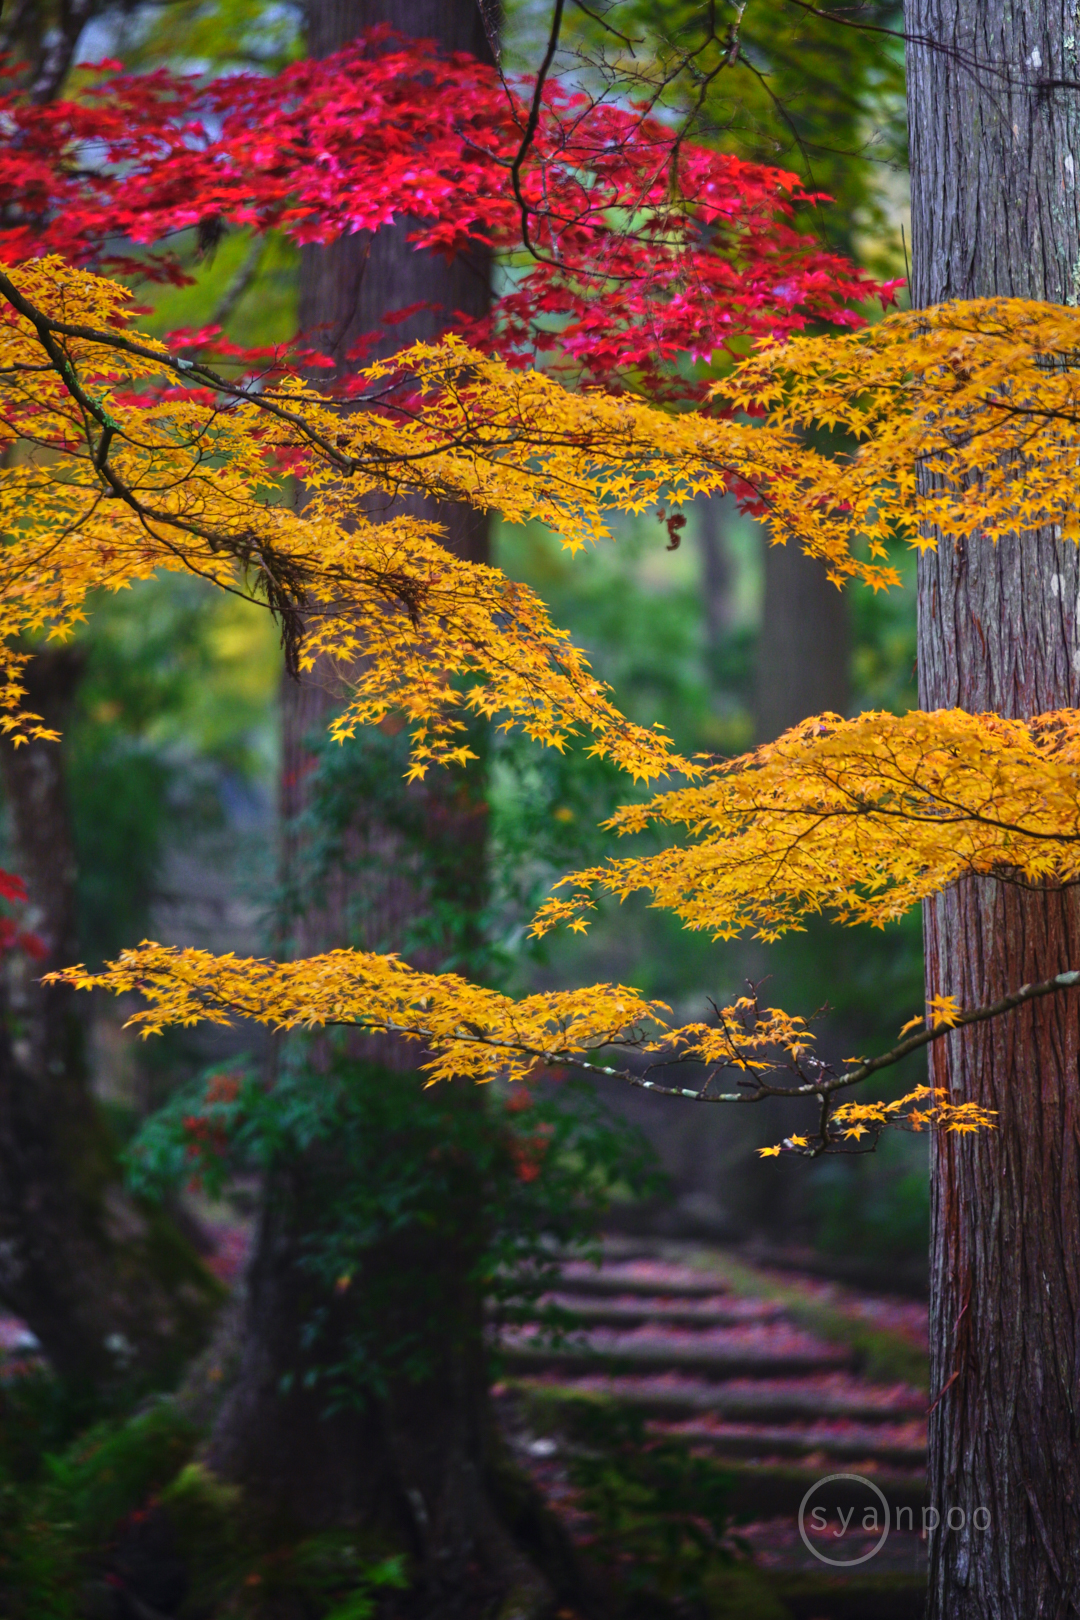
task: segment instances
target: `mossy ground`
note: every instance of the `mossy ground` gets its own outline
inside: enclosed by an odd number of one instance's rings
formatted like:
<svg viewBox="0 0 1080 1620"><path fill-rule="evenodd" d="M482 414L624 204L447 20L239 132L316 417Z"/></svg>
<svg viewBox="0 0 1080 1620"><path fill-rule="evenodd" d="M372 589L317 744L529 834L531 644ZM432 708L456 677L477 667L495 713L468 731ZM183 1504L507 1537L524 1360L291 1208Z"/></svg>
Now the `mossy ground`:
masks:
<svg viewBox="0 0 1080 1620"><path fill-rule="evenodd" d="M79 1429L83 1414L45 1374L29 1373L0 1383L0 1614L7 1620L116 1620L121 1614L152 1613L188 1620L410 1620L420 1613L405 1551L353 1526L311 1536L264 1522L238 1489L219 1480L199 1458L204 1434L176 1400L166 1397ZM675 1441L646 1445L642 1420L606 1397L566 1397L523 1391L518 1398L530 1431L563 1437L581 1506L594 1520L594 1533L576 1549L552 1539L543 1558L544 1525L526 1527L526 1545L545 1562L561 1590L559 1614L578 1620L806 1620L913 1620L920 1610L919 1582L891 1577L855 1583L761 1571L739 1550L738 1533L746 1471L717 1464ZM512 1469L492 1482L512 1528L531 1514L525 1479Z"/></svg>
<svg viewBox="0 0 1080 1620"><path fill-rule="evenodd" d="M379 1593L407 1585L407 1563L400 1550L347 1528L312 1536L261 1525L239 1490L220 1481L197 1460L202 1434L167 1397L130 1416L99 1421L58 1451L41 1453L33 1470L24 1434L30 1420L16 1422L18 1402L41 1409L46 1403L45 1381L32 1374L32 1388L4 1387L7 1421L0 1442L0 1468L0 1613L14 1620L106 1620L123 1612L158 1612L183 1620L365 1620L376 1612Z"/></svg>

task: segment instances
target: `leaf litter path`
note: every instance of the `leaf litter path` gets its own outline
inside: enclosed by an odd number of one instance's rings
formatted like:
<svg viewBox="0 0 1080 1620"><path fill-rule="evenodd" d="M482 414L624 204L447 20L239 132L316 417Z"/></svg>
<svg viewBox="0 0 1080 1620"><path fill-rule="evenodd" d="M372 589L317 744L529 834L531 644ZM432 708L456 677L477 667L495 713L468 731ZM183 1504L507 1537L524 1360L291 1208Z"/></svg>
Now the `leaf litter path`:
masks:
<svg viewBox="0 0 1080 1620"><path fill-rule="evenodd" d="M556 1410L562 1397L602 1396L640 1411L655 1434L676 1437L731 1466L734 1510L748 1521L738 1527L760 1568L769 1572L793 1615L822 1620L909 1620L920 1613L926 1544L920 1534L925 1487L927 1310L925 1304L864 1293L794 1272L751 1268L734 1252L686 1244L611 1239L604 1246L600 1265L574 1260L563 1264L556 1288L541 1303L557 1306L573 1324L556 1342L535 1326L504 1328L499 1335L504 1378L495 1391L512 1448L573 1533L583 1533L564 1471L559 1432L540 1433L531 1412ZM878 1540L858 1527L870 1492L856 1483L830 1486L841 1512L857 1509L841 1537L835 1517L824 1536L816 1535L807 1508L802 1521L817 1552L852 1563L846 1570L822 1563L799 1534L799 1508L811 1486L833 1474L856 1474L880 1487L889 1502L892 1529L884 1545L863 1563L853 1563Z"/></svg>

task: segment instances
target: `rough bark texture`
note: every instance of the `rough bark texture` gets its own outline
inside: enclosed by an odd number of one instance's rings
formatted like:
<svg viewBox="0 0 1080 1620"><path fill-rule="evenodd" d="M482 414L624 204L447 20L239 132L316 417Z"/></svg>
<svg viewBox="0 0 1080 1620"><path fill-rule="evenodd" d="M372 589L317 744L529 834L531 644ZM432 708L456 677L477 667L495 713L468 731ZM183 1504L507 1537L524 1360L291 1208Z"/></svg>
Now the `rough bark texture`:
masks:
<svg viewBox="0 0 1080 1620"><path fill-rule="evenodd" d="M476 1605L522 1620L551 1608L550 1589L516 1545L492 1502L493 1432L488 1411L482 1332L482 1296L474 1275L483 1237L468 1214L477 1193L466 1176L445 1226L433 1231L416 1225L372 1248L350 1286L332 1301L320 1295L302 1261L310 1231L349 1172L328 1145L277 1167L270 1180L249 1287L239 1378L217 1421L209 1457L219 1473L247 1484L266 1510L312 1526L348 1522L379 1525L412 1546L422 1581L418 1600L426 1617L472 1612ZM393 329L371 353L387 353L444 329L455 310L482 313L489 296L487 263L420 256L407 244L408 223L403 221L377 233L303 251L300 323L345 368L348 349L387 313L416 303L434 304ZM399 949L411 925L435 904L430 878L389 815L359 802L338 832L340 865L319 875L318 894L289 923L289 949L297 955L346 944ZM306 1388L304 1373L333 1360L335 1340L348 1340L351 1311L390 1274L417 1277L415 1296L382 1324L387 1342L406 1332L426 1334L430 1369L424 1377L392 1377L361 1409L328 1416L325 1380ZM422 846L441 851L438 901L465 911L479 907L485 888L485 817L481 776L473 766L463 778L446 772L401 795L401 807L423 828ZM284 690L283 802L285 889L301 889L310 864L318 745L338 695L328 669ZM436 38L447 47L487 56L488 45L475 0L414 0L398 5L310 0L308 46L318 56L340 47L366 25L386 21L411 36ZM411 508L446 525L447 543L457 554L479 562L488 556L487 522L468 510L417 504ZM398 1071L416 1068L416 1048L368 1040L356 1052ZM308 1323L328 1311L314 1348L304 1337ZM430 952L409 950L419 965L441 965L435 943ZM477 1107L475 1088L461 1088L460 1107Z"/></svg>
<svg viewBox="0 0 1080 1620"><path fill-rule="evenodd" d="M846 714L850 700L850 637L848 607L845 595L829 582L823 566L794 546L764 545L765 588L756 675L755 724L757 742L769 741L810 715L831 711Z"/></svg>
<svg viewBox="0 0 1080 1620"><path fill-rule="evenodd" d="M16 866L30 894L24 924L39 935L48 953L41 963L15 952L6 967L0 1037L0 1298L26 1320L61 1375L101 1390L130 1379L151 1383L173 1374L204 1336L222 1291L164 1213L138 1204L124 1190L109 1132L98 1114L88 1085L82 1013L70 988L40 986L39 974L79 960L75 921L75 860L66 802L63 746L42 741L17 750L5 742L0 753ZM77 650L41 651L27 669L28 705L58 729L63 729L82 664Z"/></svg>
<svg viewBox="0 0 1080 1620"><path fill-rule="evenodd" d="M998 1130L969 1139L940 1137L932 1158L932 1319L934 1407L930 1443L931 1497L945 1527L931 1541L930 1620L1063 1620L1080 1612L1080 1009L1072 996L1032 1007L933 1048L931 1082L998 1111ZM919 305L994 293L1073 302L1080 272L1080 224L1075 165L1080 156L1080 99L1074 91L1047 89L1048 79L1077 79L1076 18L1063 4L909 0L907 31L935 42L908 46L914 300ZM1042 531L999 543L942 544L919 564L920 703L1025 717L1080 701L1080 562L1076 548ZM928 993L950 992L969 1004L1080 963L1080 893L1027 893L992 880L964 881L924 908ZM972 1528L979 1507L989 1513L989 1530Z"/></svg>

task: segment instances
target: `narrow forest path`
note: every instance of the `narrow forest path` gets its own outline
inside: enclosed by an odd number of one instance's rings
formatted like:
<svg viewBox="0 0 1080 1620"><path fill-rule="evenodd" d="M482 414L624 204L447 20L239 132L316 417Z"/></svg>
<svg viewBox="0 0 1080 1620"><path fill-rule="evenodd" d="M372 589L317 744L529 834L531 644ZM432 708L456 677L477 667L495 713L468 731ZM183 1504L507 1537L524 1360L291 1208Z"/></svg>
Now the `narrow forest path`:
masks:
<svg viewBox="0 0 1080 1620"><path fill-rule="evenodd" d="M600 1266L574 1260L563 1265L556 1290L541 1303L560 1307L575 1324L560 1343L530 1325L502 1329L503 1382L497 1387L514 1451L572 1532L581 1536L562 1456L568 1443L559 1431L559 1404L589 1397L644 1416L650 1436L682 1439L690 1451L718 1459L731 1471L738 1530L794 1620L915 1620L921 1611L926 1541L922 1538L927 1410L926 1306L917 1302L874 1296L795 1273L756 1269L732 1252L687 1243L607 1241ZM819 1536L810 1518L812 1500L802 1520L815 1550L850 1567L825 1564L805 1544L799 1532L799 1506L817 1481L851 1473L876 1483L889 1503L891 1532L876 1554L862 1559L880 1538L860 1525L870 1491L856 1482L836 1481L827 1492L840 1513Z"/></svg>

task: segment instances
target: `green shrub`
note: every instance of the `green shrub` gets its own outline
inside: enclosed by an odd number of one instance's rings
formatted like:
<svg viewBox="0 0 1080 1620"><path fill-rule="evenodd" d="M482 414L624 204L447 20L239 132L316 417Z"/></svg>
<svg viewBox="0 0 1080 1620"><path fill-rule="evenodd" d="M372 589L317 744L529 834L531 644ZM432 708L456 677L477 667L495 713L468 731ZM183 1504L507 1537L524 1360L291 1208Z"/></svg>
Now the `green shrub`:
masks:
<svg viewBox="0 0 1080 1620"><path fill-rule="evenodd" d="M21 1486L9 1477L4 1489L0 1539L0 1585L5 1593L6 1614L23 1620L72 1620L84 1607L85 1590L106 1565L109 1546L122 1522L163 1488L190 1458L199 1436L167 1400L126 1421L113 1420L95 1425L61 1453L44 1455L36 1482Z"/></svg>

